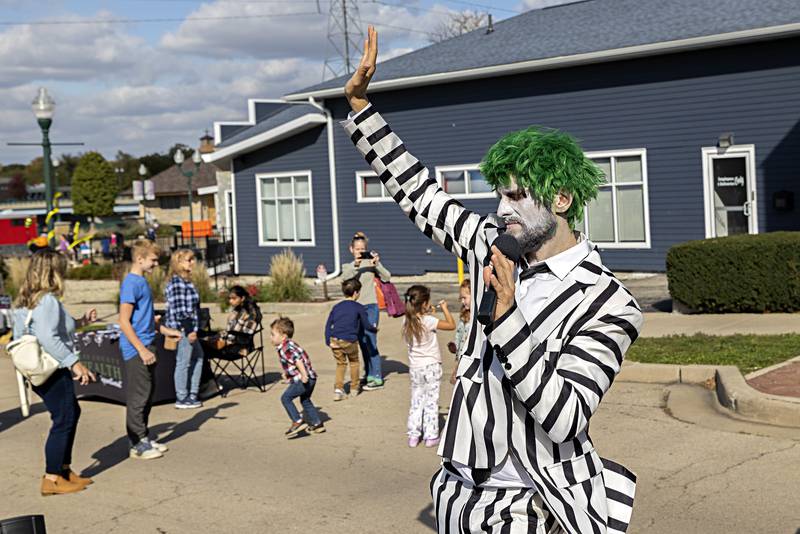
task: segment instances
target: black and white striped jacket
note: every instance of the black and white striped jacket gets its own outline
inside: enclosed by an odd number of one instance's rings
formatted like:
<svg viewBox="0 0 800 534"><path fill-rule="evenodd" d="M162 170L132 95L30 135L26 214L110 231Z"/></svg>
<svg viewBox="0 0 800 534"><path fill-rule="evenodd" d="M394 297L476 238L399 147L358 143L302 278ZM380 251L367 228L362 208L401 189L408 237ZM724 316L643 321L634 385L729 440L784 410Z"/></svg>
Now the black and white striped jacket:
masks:
<svg viewBox="0 0 800 534"><path fill-rule="evenodd" d="M468 267L472 286L472 319L467 344L460 358L449 416L439 452L442 457L476 468L491 468L500 464L512 448L530 474L547 505L568 533L625 532L631 517L636 477L624 467L599 457L588 434L588 421L619 371L626 350L637 337L642 325L642 313L632 295L602 264L596 249L557 286L536 318L530 324L516 305L486 329L475 320L484 288L482 268L489 263L489 247L498 234L498 219L495 215L481 216L468 210L444 192L422 164L413 156L371 105L342 125L402 210L423 233L463 260ZM496 358L502 366L491 364Z"/></svg>

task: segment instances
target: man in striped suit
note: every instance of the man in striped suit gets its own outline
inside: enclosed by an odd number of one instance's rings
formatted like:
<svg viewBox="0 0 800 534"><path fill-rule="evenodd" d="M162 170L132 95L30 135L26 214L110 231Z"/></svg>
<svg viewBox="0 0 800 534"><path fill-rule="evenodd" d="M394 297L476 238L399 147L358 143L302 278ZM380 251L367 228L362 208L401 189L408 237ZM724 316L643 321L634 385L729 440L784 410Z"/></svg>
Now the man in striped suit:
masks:
<svg viewBox="0 0 800 534"><path fill-rule="evenodd" d="M377 33L371 27L360 66L344 88L353 112L342 125L402 210L423 233L456 255L470 267L473 309L468 341L460 357L448 421L439 450L443 465L430 482L439 533L499 532L506 533L625 533L632 511L636 476L620 465L599 457L588 434L589 420L620 369L625 352L641 330L642 312L628 290L603 266L597 248L571 228L582 215L583 205L595 196L602 174L567 134L534 129L509 134L490 149L480 168L500 197L497 213L485 217L471 212L444 192L366 99L366 93L377 59ZM519 268L492 244L502 229L517 239L524 257ZM488 325L478 324L476 316L488 285L495 289L498 301Z"/></svg>

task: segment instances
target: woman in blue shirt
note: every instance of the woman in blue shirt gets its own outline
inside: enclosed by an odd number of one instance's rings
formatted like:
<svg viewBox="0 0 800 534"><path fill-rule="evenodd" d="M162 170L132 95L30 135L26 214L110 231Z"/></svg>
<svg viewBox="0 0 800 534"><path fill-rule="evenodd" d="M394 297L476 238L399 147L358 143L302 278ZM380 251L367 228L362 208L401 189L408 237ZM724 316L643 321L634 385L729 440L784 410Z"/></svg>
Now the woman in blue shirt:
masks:
<svg viewBox="0 0 800 534"><path fill-rule="evenodd" d="M88 324L96 320L96 310L92 309L77 321L70 316L59 299L63 295L67 261L64 256L50 249L43 249L32 256L30 265L15 302L14 319L14 338L18 339L26 333L25 323L28 313L32 310L30 333L36 337L43 350L59 362L59 368L43 385L31 387L41 397L51 416L52 424L45 446L46 470L41 482L41 494L46 495L71 493L85 489L93 481L79 476L71 470L72 451L81 410L76 398L73 380L77 380L83 385L95 380L95 376L79 360L79 354L74 345L75 328Z"/></svg>

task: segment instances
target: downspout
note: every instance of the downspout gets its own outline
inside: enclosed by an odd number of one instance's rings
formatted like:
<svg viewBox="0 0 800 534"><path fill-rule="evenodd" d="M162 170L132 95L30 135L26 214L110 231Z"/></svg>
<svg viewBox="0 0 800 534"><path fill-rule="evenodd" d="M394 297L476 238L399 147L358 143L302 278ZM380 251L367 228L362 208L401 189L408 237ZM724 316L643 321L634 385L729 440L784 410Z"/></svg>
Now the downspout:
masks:
<svg viewBox="0 0 800 534"><path fill-rule="evenodd" d="M327 122L326 128L327 132L329 171L331 199L331 210L333 234L334 267L333 272L329 273L325 279L326 282L341 275L341 267L338 214L337 184L336 178L335 152L332 114L328 109L316 102L313 97L308 97L308 103L318 109L325 114ZM317 279L317 283L321 282Z"/></svg>

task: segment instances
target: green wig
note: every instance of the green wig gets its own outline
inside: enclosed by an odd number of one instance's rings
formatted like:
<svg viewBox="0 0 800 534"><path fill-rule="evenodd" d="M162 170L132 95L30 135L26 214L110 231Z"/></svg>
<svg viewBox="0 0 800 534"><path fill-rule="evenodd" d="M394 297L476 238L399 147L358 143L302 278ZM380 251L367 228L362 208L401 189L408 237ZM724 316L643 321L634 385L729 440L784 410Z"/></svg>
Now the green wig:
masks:
<svg viewBox="0 0 800 534"><path fill-rule="evenodd" d="M509 185L512 175L520 187L525 188L536 199L549 206L560 191L570 192L574 198L572 204L564 215L571 228L582 219L585 204L596 197L599 185L605 182L604 173L596 164L586 157L576 140L568 134L555 130L535 126L505 135L490 148L480 165L480 170L493 189Z"/></svg>

